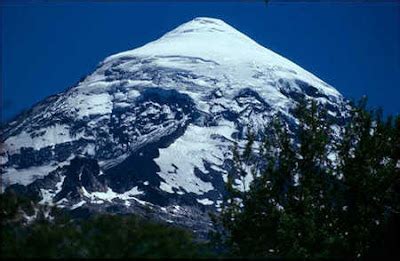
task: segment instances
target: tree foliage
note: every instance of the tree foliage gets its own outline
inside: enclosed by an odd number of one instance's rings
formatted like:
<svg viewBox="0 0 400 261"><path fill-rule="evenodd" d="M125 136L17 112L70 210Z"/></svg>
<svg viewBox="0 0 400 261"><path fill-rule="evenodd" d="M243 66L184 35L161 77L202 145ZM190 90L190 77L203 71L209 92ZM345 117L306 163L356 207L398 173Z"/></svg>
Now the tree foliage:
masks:
<svg viewBox="0 0 400 261"><path fill-rule="evenodd" d="M98 214L86 219L73 219L58 209L51 212L53 219L39 217L30 222L23 222L21 215L30 215L36 211L41 213L40 206L27 199L22 198L15 195L0 195L2 211L1 236L1 248L0 257L5 258L184 258L207 257L212 256L206 244L197 242L189 231L176 227L149 221L134 215L124 215ZM31 207L31 214L24 212Z"/></svg>
<svg viewBox="0 0 400 261"><path fill-rule="evenodd" d="M215 219L215 224L224 227L224 232L215 237L235 256L253 257L340 258L346 257L351 258L366 256L381 255L396 238L387 232L399 216L400 209L398 184L400 180L399 166L400 126L400 117L384 119L380 110L366 110L366 99L362 99L350 112L349 120L342 133L323 107L312 101L301 102L295 111L298 122L298 129L292 133L278 115L269 126L269 130L260 146L253 148L254 138L249 139L242 153L236 145L233 150L233 171L226 185L228 193L219 219ZM234 178L246 176L244 165L256 166L254 179L247 191L238 190Z"/></svg>

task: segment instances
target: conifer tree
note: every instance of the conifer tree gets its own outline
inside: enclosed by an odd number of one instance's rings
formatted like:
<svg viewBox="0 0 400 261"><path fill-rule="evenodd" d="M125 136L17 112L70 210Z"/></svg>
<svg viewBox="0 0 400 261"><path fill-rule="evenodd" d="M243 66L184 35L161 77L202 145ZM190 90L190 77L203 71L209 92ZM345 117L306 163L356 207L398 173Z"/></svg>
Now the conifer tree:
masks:
<svg viewBox="0 0 400 261"><path fill-rule="evenodd" d="M295 110L299 128L292 133L279 115L273 120L257 155L251 148L255 142L251 135L242 153L236 144L233 150L233 172L241 173L235 177L246 177L250 165L256 166L254 178L247 191L239 191L235 188L233 175L228 178L228 198L221 214L223 225L227 231L225 244L235 256L318 258L326 257L351 258L370 256L382 254L388 243L382 243L382 238L386 236L390 242L399 237L392 233L388 233L389 226L398 220L400 187L400 118L383 117L380 110L367 111L365 98L356 105L353 104L347 124L341 135L333 135L333 126L337 126L335 122L329 122L327 112L322 105L312 101L302 101Z"/></svg>

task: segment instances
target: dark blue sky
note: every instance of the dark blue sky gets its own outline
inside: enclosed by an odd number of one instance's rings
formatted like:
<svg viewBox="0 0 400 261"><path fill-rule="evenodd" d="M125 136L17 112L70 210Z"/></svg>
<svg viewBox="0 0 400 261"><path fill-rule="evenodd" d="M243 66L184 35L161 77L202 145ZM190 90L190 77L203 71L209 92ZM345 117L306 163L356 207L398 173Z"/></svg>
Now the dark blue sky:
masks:
<svg viewBox="0 0 400 261"><path fill-rule="evenodd" d="M2 44L1 48L2 66L2 111L4 121L49 95L57 93L76 83L81 77L93 71L98 63L111 54L138 47L157 38L180 24L199 16L215 17L222 19L266 47L288 58L336 88L348 98L358 98L365 94L369 96L370 106L382 106L387 113L400 113L400 87L399 83L400 69L400 2L367 4L355 3L272 3L267 6L262 2L195 2L175 3L169 2L74 3L52 4L15 4L8 0L9 4L2 4L1 13Z"/></svg>

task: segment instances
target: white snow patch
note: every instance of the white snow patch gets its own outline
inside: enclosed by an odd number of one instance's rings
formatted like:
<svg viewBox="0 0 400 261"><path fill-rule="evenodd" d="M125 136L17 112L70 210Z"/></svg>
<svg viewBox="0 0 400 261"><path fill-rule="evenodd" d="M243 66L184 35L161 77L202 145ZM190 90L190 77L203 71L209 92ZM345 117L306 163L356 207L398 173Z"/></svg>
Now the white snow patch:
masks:
<svg viewBox="0 0 400 261"><path fill-rule="evenodd" d="M9 137L4 143L5 145L5 150L10 154L18 153L21 148L24 147L34 148L36 150L49 146L53 146L57 144L74 141L80 139L83 135L80 133L74 136L71 136L69 130L70 126L63 124L64 125L56 124L51 126L44 128L38 130L38 132L43 132L43 134L32 138L25 130L17 135Z"/></svg>
<svg viewBox="0 0 400 261"><path fill-rule="evenodd" d="M5 173L1 175L1 181L2 192L7 187L13 184L20 184L25 186L33 182L37 179L42 178L47 175L52 171L64 165L68 164L69 160L59 163L52 162L47 165L39 166L32 167L23 169L16 169L12 167L5 169Z"/></svg>
<svg viewBox="0 0 400 261"><path fill-rule="evenodd" d="M39 203L39 204L43 204L54 205L53 200L54 197L62 190L62 186L66 177L67 176L61 176L61 178L59 182L55 185L56 189L57 190L45 189L40 189L42 199Z"/></svg>
<svg viewBox="0 0 400 261"><path fill-rule="evenodd" d="M169 193L174 193L174 191L173 191L171 186L168 184L164 182L160 182L160 186L159 186L161 190L162 190Z"/></svg>
<svg viewBox="0 0 400 261"><path fill-rule="evenodd" d="M8 156L6 155L2 156L0 156L0 165L4 165L5 164L8 162Z"/></svg>
<svg viewBox="0 0 400 261"><path fill-rule="evenodd" d="M140 96L140 92L134 89L132 89L128 91L127 98L131 100L136 98Z"/></svg>
<svg viewBox="0 0 400 261"><path fill-rule="evenodd" d="M200 204L207 205L213 205L214 203L214 201L209 200L211 199L205 198L203 199L196 199L198 203L199 202Z"/></svg>
<svg viewBox="0 0 400 261"><path fill-rule="evenodd" d="M86 147L84 149L82 153L85 155L85 154L91 156L95 156L96 152L96 145L93 143L88 143Z"/></svg>
<svg viewBox="0 0 400 261"><path fill-rule="evenodd" d="M70 107L75 109L78 119L81 118L99 114L99 115L110 114L112 111L113 103L112 105L111 97L108 93L92 94L94 93L87 94L83 93L76 96L70 96L67 102L68 102Z"/></svg>
<svg viewBox="0 0 400 261"><path fill-rule="evenodd" d="M89 198L92 201L102 200L110 202L114 199L118 198L122 200L127 200L136 199L134 196L140 195L144 193L144 192L138 190L137 186L121 194L114 192L111 188L107 188L107 192L94 192L90 193L84 188L86 187L81 187L84 196Z"/></svg>
<svg viewBox="0 0 400 261"><path fill-rule="evenodd" d="M233 187L239 190L240 191L245 192L243 191L248 191L250 187L250 185L254 178L251 170L250 166L244 166L244 169L246 173L246 175L244 178L240 179L235 179L235 183L234 181Z"/></svg>
<svg viewBox="0 0 400 261"><path fill-rule="evenodd" d="M71 210L73 210L82 206L87 203L86 202L86 201L83 200L78 203L74 204L71 208Z"/></svg>
<svg viewBox="0 0 400 261"><path fill-rule="evenodd" d="M229 151L226 140L230 140L232 135L235 131L233 122L223 121L220 126L206 127L201 127L191 124L188 127L185 133L172 144L168 147L164 149L160 149L160 154L158 158L154 159L162 171L157 173L164 179L166 184L177 189L182 188L188 192L192 192L198 194L202 194L213 189L211 182L205 182L194 174L194 168L197 168L204 173L208 173L204 165L204 160L215 165L222 165L225 158L224 152ZM172 193L171 189L162 183L161 185L163 190Z"/></svg>

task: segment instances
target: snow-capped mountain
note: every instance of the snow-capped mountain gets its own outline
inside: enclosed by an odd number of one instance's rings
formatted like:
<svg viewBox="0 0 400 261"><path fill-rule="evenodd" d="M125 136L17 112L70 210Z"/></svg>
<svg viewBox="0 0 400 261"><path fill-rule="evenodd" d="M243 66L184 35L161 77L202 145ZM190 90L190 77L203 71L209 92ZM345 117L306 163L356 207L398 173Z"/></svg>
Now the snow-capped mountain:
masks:
<svg viewBox="0 0 400 261"><path fill-rule="evenodd" d="M96 210L128 212L143 212L152 209L157 216L165 220L193 226L209 222L202 211L209 209L218 209L223 191L231 154L231 147L234 140L241 140L249 126L262 131L274 115L278 113L290 124L297 124L291 111L301 97L309 97L326 105L332 117L344 118L344 98L337 90L292 62L262 46L219 19L207 18L196 18L167 33L157 40L135 49L110 56L100 63L94 72L74 86L61 93L49 97L20 115L2 129L1 173L2 189L11 186L24 193L32 193L40 197L42 203L54 204L71 209L86 208ZM189 221L196 215L196 222Z"/></svg>

